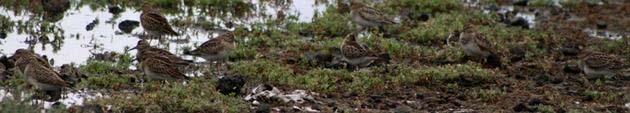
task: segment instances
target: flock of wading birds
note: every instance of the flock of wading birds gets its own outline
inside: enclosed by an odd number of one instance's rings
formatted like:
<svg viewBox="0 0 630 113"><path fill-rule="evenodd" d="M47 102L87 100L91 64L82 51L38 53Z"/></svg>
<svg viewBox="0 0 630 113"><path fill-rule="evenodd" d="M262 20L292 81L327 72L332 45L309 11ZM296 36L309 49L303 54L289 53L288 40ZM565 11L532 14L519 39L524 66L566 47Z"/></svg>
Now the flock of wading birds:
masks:
<svg viewBox="0 0 630 113"><path fill-rule="evenodd" d="M139 68L144 73L145 77L151 80L172 80L179 81L189 79L178 67L190 65L193 61L183 59L166 50L150 46L150 44L144 40L140 40L133 49L137 49L137 53L136 58L139 62ZM59 91L69 86L68 82L64 81L60 76L59 72L55 71L49 63L31 50L23 49L18 49L9 59L9 64L13 64L11 71L20 73L26 76L29 83L41 91ZM500 58L497 54L493 45L482 34L477 31L474 25L466 25L465 29L459 32L459 44L467 56L481 63L495 67L502 66L500 62ZM591 51L583 51L580 56L579 67L587 76L605 76L618 74L619 70L625 66L625 60L614 55ZM210 39L192 51L186 51L185 54L203 58L207 61L224 61L229 53L236 47L234 37L234 32L228 32L216 38ZM363 67L367 66L375 60L379 58L374 55L369 48L357 41L356 32L346 36L341 46L341 54L342 60L349 65L356 67ZM377 9L368 6L364 4L353 0L350 4L351 8L351 20L360 26L362 31L368 28L376 27L380 27L391 24L398 24ZM171 27L166 19L157 9L145 4L142 8L142 13L140 17L142 27L149 36L178 35ZM5 66L0 63L0 66Z"/></svg>

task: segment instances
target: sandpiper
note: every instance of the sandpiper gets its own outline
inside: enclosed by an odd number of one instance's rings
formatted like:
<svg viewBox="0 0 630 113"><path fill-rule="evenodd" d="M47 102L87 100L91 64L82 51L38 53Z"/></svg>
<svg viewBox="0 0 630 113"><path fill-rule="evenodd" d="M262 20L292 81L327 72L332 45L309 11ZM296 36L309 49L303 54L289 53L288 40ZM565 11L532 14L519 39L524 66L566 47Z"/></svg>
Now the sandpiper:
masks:
<svg viewBox="0 0 630 113"><path fill-rule="evenodd" d="M28 82L32 85L36 87L40 90L47 91L61 91L63 88L68 86L68 83L61 78L59 73L41 64L33 62L27 64L25 69L24 70L24 74L27 78Z"/></svg>
<svg viewBox="0 0 630 113"><path fill-rule="evenodd" d="M145 3L142 7L142 12L140 16L141 26L144 28L145 32L149 34L149 36L161 37L163 35L176 35L174 36L180 35L176 32L175 32L169 24L166 18L162 15L158 9L156 9L147 3Z"/></svg>
<svg viewBox="0 0 630 113"><path fill-rule="evenodd" d="M341 53L343 57L344 62L345 61L356 68L365 67L370 65L374 60L378 59L378 57L373 56L373 55L369 49L369 48L364 45L360 44L356 39L356 34L352 33L354 34L347 35L344 40L343 44L341 46Z"/></svg>
<svg viewBox="0 0 630 113"><path fill-rule="evenodd" d="M207 41L205 42L195 49L191 51L187 51L183 53L185 54L204 58L207 61L216 61L225 60L229 53L230 52L235 48L236 48L234 41L234 33L232 32L228 32L215 38Z"/></svg>
<svg viewBox="0 0 630 113"><path fill-rule="evenodd" d="M625 62L625 59L623 59L615 55L612 55L599 52L594 52L588 51L581 55L580 54L580 58L579 65L580 69L586 74L588 78L595 78L610 77L616 75L618 70L622 69L627 66Z"/></svg>
<svg viewBox="0 0 630 113"><path fill-rule="evenodd" d="M472 57L476 59L483 59L484 63L486 63L493 67L498 67L501 65L500 58L496 53L495 47L487 40L483 34L478 32L474 30L473 26L469 25L464 28L464 29L461 33L459 39L459 43L463 49L465 54L470 57Z"/></svg>
<svg viewBox="0 0 630 113"><path fill-rule="evenodd" d="M357 0L352 0L350 4L351 6L351 12L352 21L357 24L361 26L361 30L362 30L373 27L381 27L385 25L394 24L395 24L394 20L389 17L388 17L380 11L374 8L368 6L364 4Z"/></svg>
<svg viewBox="0 0 630 113"><path fill-rule="evenodd" d="M163 57L167 58L171 62L178 64L186 64L186 65L191 63L194 62L190 60L186 60L179 57L174 54L169 52L169 51L158 48L152 47L148 42L144 40L141 40L137 42L137 46L131 49L137 49L137 53L136 56L138 60L139 61L143 60L146 55L149 54L156 54Z"/></svg>
<svg viewBox="0 0 630 113"><path fill-rule="evenodd" d="M13 62L15 68L16 67L21 73L26 68L27 64L32 63L36 63L40 64L45 67L48 68L52 69L52 67L47 61L40 57L36 54L29 50L25 49L18 49L11 58L12 59L11 62Z"/></svg>
<svg viewBox="0 0 630 113"><path fill-rule="evenodd" d="M174 64L155 56L148 56L148 57L141 61L140 67L147 78L151 80L180 80L187 79L189 78L178 69L177 70L177 65Z"/></svg>

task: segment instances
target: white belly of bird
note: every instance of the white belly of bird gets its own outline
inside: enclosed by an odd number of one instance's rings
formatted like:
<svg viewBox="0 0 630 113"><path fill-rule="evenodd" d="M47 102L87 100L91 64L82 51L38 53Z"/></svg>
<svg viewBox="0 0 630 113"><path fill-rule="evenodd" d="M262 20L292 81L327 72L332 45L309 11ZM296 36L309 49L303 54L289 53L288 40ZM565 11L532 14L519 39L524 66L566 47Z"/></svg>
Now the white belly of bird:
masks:
<svg viewBox="0 0 630 113"><path fill-rule="evenodd" d="M61 89L61 87L53 85L42 83L35 80L31 78L29 78L28 81L30 83L36 87L41 90L50 91L56 91Z"/></svg>
<svg viewBox="0 0 630 113"><path fill-rule="evenodd" d="M587 66L582 66L582 69L586 75L591 76L602 76L611 75L614 74L610 71L605 69L593 69Z"/></svg>
<svg viewBox="0 0 630 113"><path fill-rule="evenodd" d="M169 76L164 74L158 73L156 73L152 71L147 68L142 69L144 70L145 76L146 77L151 80L167 80L171 78L169 77L167 77Z"/></svg>
<svg viewBox="0 0 630 113"><path fill-rule="evenodd" d="M218 54L210 55L205 55L201 57L203 58L207 61L214 61L223 60L227 57L228 53L228 51L224 51L220 52Z"/></svg>
<svg viewBox="0 0 630 113"><path fill-rule="evenodd" d="M346 60L349 64L355 66L364 67L368 65L373 62L373 59L372 59L365 57L360 57L362 58L346 59Z"/></svg>
<svg viewBox="0 0 630 113"><path fill-rule="evenodd" d="M469 43L465 44L463 49L464 49L465 54L469 56L479 56L486 57L490 55L490 53L486 51L482 51L477 44L472 43Z"/></svg>

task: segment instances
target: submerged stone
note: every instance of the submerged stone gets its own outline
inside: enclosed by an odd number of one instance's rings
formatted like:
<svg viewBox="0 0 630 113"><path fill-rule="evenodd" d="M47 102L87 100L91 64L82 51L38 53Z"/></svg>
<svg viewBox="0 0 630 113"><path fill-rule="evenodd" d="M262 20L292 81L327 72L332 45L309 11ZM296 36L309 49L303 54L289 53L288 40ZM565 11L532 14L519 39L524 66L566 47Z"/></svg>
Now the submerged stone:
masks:
<svg viewBox="0 0 630 113"><path fill-rule="evenodd" d="M109 6L108 8L108 12L114 14L119 14L120 13L124 11L119 7L117 6Z"/></svg>
<svg viewBox="0 0 630 113"><path fill-rule="evenodd" d="M138 21L132 20L126 20L122 21L122 22L118 24L118 28L125 33L131 33L133 30L134 29L138 27L140 23Z"/></svg>
<svg viewBox="0 0 630 113"><path fill-rule="evenodd" d="M221 93L225 95L228 95L232 93L237 94L241 94L241 89L245 83L245 81L242 76L223 76L225 77L221 77L218 82L218 86L215 88Z"/></svg>

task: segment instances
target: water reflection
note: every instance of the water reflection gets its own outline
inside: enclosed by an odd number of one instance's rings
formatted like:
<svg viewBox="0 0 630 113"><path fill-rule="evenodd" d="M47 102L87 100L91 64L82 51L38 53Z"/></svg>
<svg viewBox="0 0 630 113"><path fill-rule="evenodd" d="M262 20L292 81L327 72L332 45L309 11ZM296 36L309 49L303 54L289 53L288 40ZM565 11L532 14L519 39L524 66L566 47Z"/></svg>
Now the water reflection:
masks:
<svg viewBox="0 0 630 113"><path fill-rule="evenodd" d="M90 3L82 3L73 2L72 7L67 11L61 14L62 19L55 21L43 21L35 14L23 10L18 11L0 7L0 16L7 17L9 21L16 23L17 33L10 30L2 30L7 32L7 38L1 41L0 47L5 54L10 54L17 49L22 48L32 48L37 53L48 56L56 61L55 66L71 63L84 63L92 53L97 53L108 51L124 52L125 48L136 46L134 42L139 40L138 35L143 34L143 30L140 26L136 29L125 31L118 29L118 24L126 20L137 21L141 12L129 7L122 8L116 13L110 13L110 9L113 5L94 6ZM289 15L298 17L298 21L308 22L317 13L323 11L327 4L322 4L321 0L299 0L295 1L289 0L270 1L262 0L252 0L247 4L255 4L254 12L250 12L251 15L240 18L236 18L232 20L230 16L217 18L214 16L206 16L203 10L198 7L191 7L182 5L182 10L191 10L184 15L180 14L165 13L167 18L175 27L176 31L186 33L186 34L180 37L170 37L174 39L185 39L185 41L179 40L174 40L158 45L167 49L180 55L182 51L181 47L191 47L200 44L218 34L203 28L195 23L213 23L212 29L232 29L232 26L227 26L226 23L231 23L237 25L246 26L252 23L263 22L269 19L273 19L277 18L276 12L283 12ZM232 12L248 12L236 9ZM158 44L158 41L152 41L152 44ZM186 59L193 59L191 56ZM216 14L225 14L223 13L213 13ZM94 22L98 23L90 24Z"/></svg>
<svg viewBox="0 0 630 113"><path fill-rule="evenodd" d="M124 54L128 48L134 47L144 31L138 22L140 13L134 6L128 6L138 3L107 4L89 0L72 1L69 8L65 7L59 10L41 13L36 9L27 9L28 5L40 6L36 4L22 4L21 0L10 6L6 1L0 1L0 23L0 35L6 35L4 39L0 38L0 54L11 55L16 50L22 48L30 48L40 55L44 55L55 61L54 66L59 66L72 63L83 64L95 53L102 53L111 51ZM184 49L196 46L219 34L215 31L233 30L237 26L246 28L255 23L265 22L269 20L310 22L315 15L325 10L326 6L331 5L327 0L247 0L237 2L233 5L222 8L186 4L187 0L183 0L174 11L166 8L163 12L176 31L184 34L178 37L170 37L166 40L149 40L153 46L167 49L172 52L181 55ZM46 108L50 108L56 103L61 103L67 107L71 105L80 105L88 99L107 97L97 91L82 90L78 91L65 92L60 100L53 102L33 101L42 104ZM32 94L21 91L10 92L11 88L0 88L0 102L6 97L24 101ZM202 59L186 56L182 58L203 61ZM135 54L135 51L130 51L129 54Z"/></svg>

